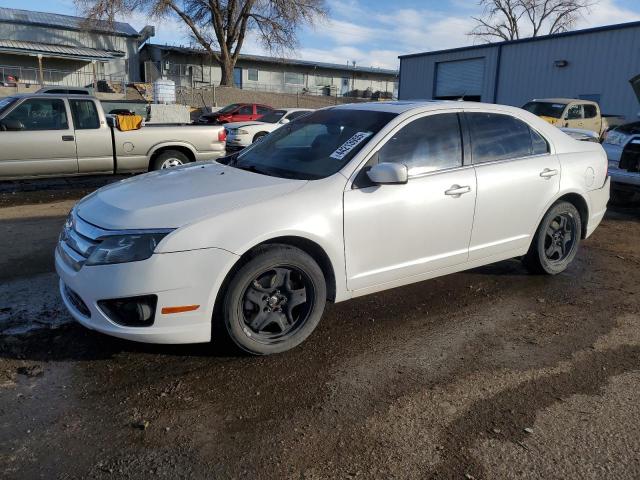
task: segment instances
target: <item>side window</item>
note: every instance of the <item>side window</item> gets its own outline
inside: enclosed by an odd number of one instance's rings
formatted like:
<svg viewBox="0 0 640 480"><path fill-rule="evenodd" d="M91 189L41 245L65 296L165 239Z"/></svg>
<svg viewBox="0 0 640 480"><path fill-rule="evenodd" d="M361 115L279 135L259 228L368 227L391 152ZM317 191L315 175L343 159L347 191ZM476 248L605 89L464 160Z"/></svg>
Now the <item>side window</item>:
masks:
<svg viewBox="0 0 640 480"><path fill-rule="evenodd" d="M509 115L477 112L479 113L466 113L472 139L472 157L475 164L528 156L532 154L532 132L527 124Z"/></svg>
<svg viewBox="0 0 640 480"><path fill-rule="evenodd" d="M70 100L71 111L75 128L76 130L95 129L100 128L100 121L97 109L94 102L91 100Z"/></svg>
<svg viewBox="0 0 640 480"><path fill-rule="evenodd" d="M253 106L251 105L247 105L242 107L238 110L238 115L252 115L253 113Z"/></svg>
<svg viewBox="0 0 640 480"><path fill-rule="evenodd" d="M531 131L532 149L532 155L541 155L549 153L549 146L546 140L537 132L533 130L529 130Z"/></svg>
<svg viewBox="0 0 640 480"><path fill-rule="evenodd" d="M462 147L459 120L456 113L425 116L413 121L398 131L378 152L378 162L404 163L408 168L410 176L450 168L462 166Z"/></svg>
<svg viewBox="0 0 640 480"><path fill-rule="evenodd" d="M584 117L588 119L594 118L597 117L597 109L595 105L589 104L585 104L583 105L584 113Z"/></svg>
<svg viewBox="0 0 640 480"><path fill-rule="evenodd" d="M566 119L568 120L581 119L583 118L582 106L578 104L574 104L576 105L571 105L568 109L566 115Z"/></svg>
<svg viewBox="0 0 640 480"><path fill-rule="evenodd" d="M55 130L66 130L69 128L65 105L63 100L57 99L29 99L24 102L4 118L6 120L14 120L19 122L25 127L21 130L30 131Z"/></svg>
<svg viewBox="0 0 640 480"><path fill-rule="evenodd" d="M272 111L269 107L264 106L260 105L257 105L256 107L256 111L258 115L264 115Z"/></svg>

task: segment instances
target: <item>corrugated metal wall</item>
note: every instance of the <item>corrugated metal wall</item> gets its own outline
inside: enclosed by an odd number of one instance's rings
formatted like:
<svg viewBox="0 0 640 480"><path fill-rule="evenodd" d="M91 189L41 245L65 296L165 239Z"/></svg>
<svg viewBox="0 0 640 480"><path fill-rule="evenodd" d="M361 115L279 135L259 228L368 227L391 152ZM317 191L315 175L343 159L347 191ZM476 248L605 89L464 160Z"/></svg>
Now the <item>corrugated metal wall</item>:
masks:
<svg viewBox="0 0 640 480"><path fill-rule="evenodd" d="M137 58L138 41L136 38L90 32L58 29L54 28L6 23L0 23L0 37L15 40L83 47L108 50L116 50L125 52L125 57L114 60L105 64L105 74L127 77L131 81L138 81L140 77L139 72L139 62ZM4 62L10 61L8 57Z"/></svg>
<svg viewBox="0 0 640 480"><path fill-rule="evenodd" d="M599 95L602 109L604 113L625 115L629 120L635 119L640 109L640 105L628 83L631 78L640 73L640 27L624 28L503 45L502 49L499 80L496 103L520 106L532 98L555 97L578 98L582 96ZM486 66L482 101L493 102L498 45L484 48L477 48L447 53L426 55L401 59L400 88L400 99L432 98L435 75L435 66L437 62L485 56ZM554 66L556 60L567 60L568 66L561 68Z"/></svg>

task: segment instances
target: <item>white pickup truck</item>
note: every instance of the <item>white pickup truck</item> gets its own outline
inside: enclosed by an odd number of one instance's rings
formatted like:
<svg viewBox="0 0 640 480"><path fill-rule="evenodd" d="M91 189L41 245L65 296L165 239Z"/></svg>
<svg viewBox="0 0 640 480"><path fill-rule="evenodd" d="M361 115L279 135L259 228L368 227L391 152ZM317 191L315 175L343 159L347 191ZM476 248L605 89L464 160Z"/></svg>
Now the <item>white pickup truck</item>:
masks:
<svg viewBox="0 0 640 480"><path fill-rule="evenodd" d="M115 119L105 114L98 99L85 95L30 94L7 97L0 100L0 180L22 178L145 171L166 168L194 161L215 159L225 155L226 133L223 127L214 125L148 125L136 130L121 131L115 127Z"/></svg>

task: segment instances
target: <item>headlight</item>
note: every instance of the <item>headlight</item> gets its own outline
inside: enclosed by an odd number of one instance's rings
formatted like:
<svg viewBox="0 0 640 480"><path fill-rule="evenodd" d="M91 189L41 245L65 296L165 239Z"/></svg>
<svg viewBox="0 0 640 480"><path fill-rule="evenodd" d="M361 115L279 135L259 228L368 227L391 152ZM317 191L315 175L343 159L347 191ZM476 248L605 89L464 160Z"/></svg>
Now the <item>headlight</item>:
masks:
<svg viewBox="0 0 640 480"><path fill-rule="evenodd" d="M238 129L237 132L237 134L241 135L245 135L250 133L246 130L242 129Z"/></svg>
<svg viewBox="0 0 640 480"><path fill-rule="evenodd" d="M113 264L145 260L150 258L159 242L170 232L155 232L153 233L129 234L106 237L93 251L87 260L85 265L98 265Z"/></svg>

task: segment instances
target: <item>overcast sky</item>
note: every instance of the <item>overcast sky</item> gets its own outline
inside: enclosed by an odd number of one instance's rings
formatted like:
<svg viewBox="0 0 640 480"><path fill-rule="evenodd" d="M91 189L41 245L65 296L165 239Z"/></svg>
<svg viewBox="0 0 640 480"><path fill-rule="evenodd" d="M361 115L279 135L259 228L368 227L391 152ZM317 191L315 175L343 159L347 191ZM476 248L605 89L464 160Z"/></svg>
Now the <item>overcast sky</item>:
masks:
<svg viewBox="0 0 640 480"><path fill-rule="evenodd" d="M476 0L348 0L327 0L330 10L329 19L311 28L307 28L299 33L299 47L290 56L301 59L339 63L356 61L357 65L391 68L398 67L397 55L469 45L475 41L466 34L475 26L471 16L480 14ZM580 20L578 28L597 26L640 20L640 0L601 0L589 13ZM125 20L138 29L149 23L156 25L156 36L152 42L188 45L189 40L180 22L175 20L151 21L141 13ZM72 0L2 0L1 6L76 15L77 11ZM243 48L243 53L266 54L257 40L251 35Z"/></svg>

